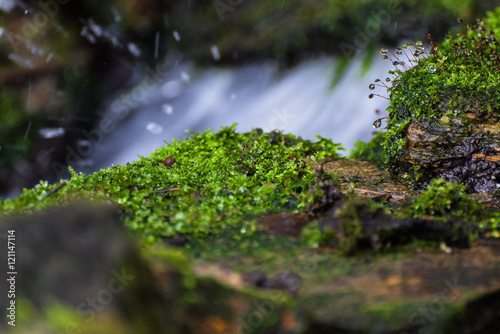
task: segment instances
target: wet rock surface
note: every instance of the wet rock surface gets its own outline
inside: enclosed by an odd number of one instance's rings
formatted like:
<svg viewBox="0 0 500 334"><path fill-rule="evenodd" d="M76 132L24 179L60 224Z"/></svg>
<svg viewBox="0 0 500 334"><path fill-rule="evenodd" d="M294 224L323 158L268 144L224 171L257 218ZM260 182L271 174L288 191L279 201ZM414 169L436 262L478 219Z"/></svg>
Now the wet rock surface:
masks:
<svg viewBox="0 0 500 334"><path fill-rule="evenodd" d="M420 166L421 169L417 178L428 179L437 177L452 181L463 183L471 192L486 192L490 193L496 191L500 182L500 171L498 167L500 160L500 137L498 133L499 127L497 121L499 116L491 115L486 119L479 119L475 113L469 113L463 118L445 116L440 120L424 121L412 120L407 130L407 145L400 159L400 167L402 172L407 171L410 166Z"/></svg>
<svg viewBox="0 0 500 334"><path fill-rule="evenodd" d="M7 247L6 242L7 231L15 231L15 284L16 296L13 300L18 302L18 315L21 311L19 303L22 299L43 312L60 303L76 313L76 321L68 321L64 326L76 327L84 332L90 332L98 322L107 317L111 318L120 329L129 326L139 331L150 332L147 328L157 328L162 332L176 329L175 321L168 312L170 308L156 286L151 270L139 254L138 248L124 229L119 217L118 207L110 205L98 205L82 202L51 209L44 212L7 219L2 219L0 223L1 245ZM2 255L1 266L3 271L0 286L2 293L1 304L5 306L7 286L7 257ZM6 306L1 309L5 320ZM3 321L0 326L7 325ZM166 316L161 315L166 310Z"/></svg>

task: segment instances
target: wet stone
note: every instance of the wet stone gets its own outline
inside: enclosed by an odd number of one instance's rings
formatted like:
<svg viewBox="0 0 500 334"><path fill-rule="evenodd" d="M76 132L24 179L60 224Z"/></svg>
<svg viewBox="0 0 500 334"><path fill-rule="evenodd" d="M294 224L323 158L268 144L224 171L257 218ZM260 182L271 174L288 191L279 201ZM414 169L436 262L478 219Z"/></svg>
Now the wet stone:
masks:
<svg viewBox="0 0 500 334"><path fill-rule="evenodd" d="M406 133L406 144L396 165L400 175L408 172L415 168L419 168L416 177L418 182L424 184L432 178L442 178L446 180L463 183L470 192L483 192L492 193L498 189L497 183L500 178L500 135L498 131L499 126L491 116L486 119L480 117L474 113L469 112L463 117L444 116L439 120L424 121L415 119L411 121Z"/></svg>

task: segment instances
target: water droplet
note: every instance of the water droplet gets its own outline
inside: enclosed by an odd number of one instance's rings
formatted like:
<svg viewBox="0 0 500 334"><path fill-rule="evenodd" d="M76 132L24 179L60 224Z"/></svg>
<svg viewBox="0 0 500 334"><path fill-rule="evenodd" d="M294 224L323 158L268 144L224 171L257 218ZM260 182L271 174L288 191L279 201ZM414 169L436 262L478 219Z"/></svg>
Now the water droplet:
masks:
<svg viewBox="0 0 500 334"><path fill-rule="evenodd" d="M370 100L371 99L374 97L374 94L371 94L368 96Z"/></svg>
<svg viewBox="0 0 500 334"><path fill-rule="evenodd" d="M121 16L119 12L116 7L112 6L111 8L112 14L113 12L113 17L115 21L116 22L120 22L121 20Z"/></svg>
<svg viewBox="0 0 500 334"><path fill-rule="evenodd" d="M395 50L396 54L397 55L403 55L403 50L399 48L398 48Z"/></svg>
<svg viewBox="0 0 500 334"><path fill-rule="evenodd" d="M128 46L127 45L129 51L133 56L138 57L141 55L141 51L136 44L132 43L129 43Z"/></svg>
<svg viewBox="0 0 500 334"><path fill-rule="evenodd" d="M433 64L431 64L427 66L427 69L429 73L435 73L436 71L436 66Z"/></svg>
<svg viewBox="0 0 500 334"><path fill-rule="evenodd" d="M246 229L245 228L241 228L240 232L243 234L247 233L246 232Z"/></svg>
<svg viewBox="0 0 500 334"><path fill-rule="evenodd" d="M48 139L55 138L63 136L65 133L65 132L64 128L43 128L39 130L40 137Z"/></svg>
<svg viewBox="0 0 500 334"><path fill-rule="evenodd" d="M220 55L219 50L217 46L214 45L210 47L212 48L210 49L214 60L217 61L221 60L220 59Z"/></svg>
<svg viewBox="0 0 500 334"><path fill-rule="evenodd" d="M378 79L375 79L374 82L380 82L382 80Z"/></svg>
<svg viewBox="0 0 500 334"><path fill-rule="evenodd" d="M157 135L163 132L163 127L159 124L154 122L150 122L146 125L146 129L153 134Z"/></svg>
<svg viewBox="0 0 500 334"><path fill-rule="evenodd" d="M88 140L83 139L79 139L76 143L77 145L78 151L87 152L90 154L90 153L92 150L92 143Z"/></svg>
<svg viewBox="0 0 500 334"><path fill-rule="evenodd" d="M404 44L402 46L403 49L408 49L408 45Z"/></svg>
<svg viewBox="0 0 500 334"><path fill-rule="evenodd" d="M390 82L391 80L388 76L385 80L386 82Z"/></svg>
<svg viewBox="0 0 500 334"><path fill-rule="evenodd" d="M467 49L466 48L465 53L468 57L469 56L471 55L471 50Z"/></svg>
<svg viewBox="0 0 500 334"><path fill-rule="evenodd" d="M179 42L181 39L180 35L179 35L178 31L174 31L173 34L174 37L177 42Z"/></svg>
<svg viewBox="0 0 500 334"><path fill-rule="evenodd" d="M184 72L183 73L182 71L181 76L182 81L187 82L191 81L190 80L190 75L188 73Z"/></svg>
<svg viewBox="0 0 500 334"><path fill-rule="evenodd" d="M87 40L93 44L97 43L96 42L96 39L94 35L92 34L87 26L83 26L80 33L81 35L82 36L86 38Z"/></svg>
<svg viewBox="0 0 500 334"><path fill-rule="evenodd" d="M400 62L398 61L393 61L392 65L393 64L395 66L400 65Z"/></svg>
<svg viewBox="0 0 500 334"><path fill-rule="evenodd" d="M382 48L381 50L380 48L380 52L382 55L386 55L388 52L388 50L384 48Z"/></svg>
<svg viewBox="0 0 500 334"><path fill-rule="evenodd" d="M386 60L390 58L386 55L385 55L381 58L384 60Z"/></svg>
<svg viewBox="0 0 500 334"><path fill-rule="evenodd" d="M374 84L370 84L369 87L370 90L374 90L375 89L375 85Z"/></svg>
<svg viewBox="0 0 500 334"><path fill-rule="evenodd" d="M174 98L181 94L183 89L182 81L178 80L171 80L173 81L169 81L162 86L162 92L163 96L169 99Z"/></svg>
<svg viewBox="0 0 500 334"><path fill-rule="evenodd" d="M12 53L8 55L8 58L13 62L19 66L23 68L32 69L34 68L34 64L33 63L30 59L26 58L14 53Z"/></svg>
<svg viewBox="0 0 500 334"><path fill-rule="evenodd" d="M373 122L373 127L376 128L380 128L381 124L381 119L378 119Z"/></svg>
<svg viewBox="0 0 500 334"><path fill-rule="evenodd" d="M102 27L97 24L96 23L92 18L88 20L88 25L90 29L94 34L94 35L98 37L102 36L103 32L103 31Z"/></svg>
<svg viewBox="0 0 500 334"><path fill-rule="evenodd" d="M174 110L173 106L170 104L163 104L162 107L162 112L163 112L168 115L172 115Z"/></svg>
<svg viewBox="0 0 500 334"><path fill-rule="evenodd" d="M496 60L498 58L496 54L490 54L489 57L491 60Z"/></svg>

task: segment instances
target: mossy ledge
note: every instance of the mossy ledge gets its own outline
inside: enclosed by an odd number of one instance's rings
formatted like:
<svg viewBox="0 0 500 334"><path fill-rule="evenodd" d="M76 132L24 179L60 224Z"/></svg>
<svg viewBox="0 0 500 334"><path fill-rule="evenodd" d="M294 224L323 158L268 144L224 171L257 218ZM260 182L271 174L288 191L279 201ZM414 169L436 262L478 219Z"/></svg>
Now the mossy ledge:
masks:
<svg viewBox="0 0 500 334"><path fill-rule="evenodd" d="M255 230L255 216L276 213L302 211L311 206L316 197L308 188L314 185L315 175L313 170L306 168L306 159L322 161L326 157L339 158L338 152L342 145L335 144L329 139L319 137L317 141L304 140L291 134L283 134L277 131L266 133L259 129L246 133L235 133L235 124L214 133L208 130L203 133L194 133L188 140L176 141L137 161L123 166L116 166L87 176L73 172L71 180L62 181L57 185L49 185L45 181L29 190L25 189L19 197L13 200L0 201L0 211L4 214L27 211L51 206L75 197L91 198L96 200L108 199L120 205L125 225L140 237L150 243L179 234L201 237L233 228L236 235L252 234Z"/></svg>
<svg viewBox="0 0 500 334"><path fill-rule="evenodd" d="M437 333L446 333L448 328L470 328L477 325L472 318L458 316L475 303L480 303L480 309L497 309L496 304L488 302L488 293L496 297L500 288L500 254L498 250L498 227L500 220L495 199L466 195L461 185L436 179L422 195L391 179L389 173L363 161L341 158L337 152L342 146L320 136L315 142L276 131L265 133L258 129L245 133L237 133L234 125L216 132L194 133L192 137L160 148L149 156L123 166L117 166L86 176L73 172L72 178L53 185L42 182L33 189L25 189L21 197L0 202L4 222L15 213L28 213L23 220L24 231L46 213L38 213L39 209L57 206L65 207L66 217L57 218L66 224L75 218L74 210L62 204L77 198L85 198L94 202L111 201L120 213L122 222L139 243L153 274L145 286L161 286L167 309L173 308L177 314L202 314L216 329L205 333L308 333L329 332L340 329L347 333L398 333L405 330L415 332L421 327L408 324L408 318L417 311L419 319L425 319L417 310L429 307L429 300L451 284L459 293L446 306L440 320L426 325ZM84 320L70 306L54 309L47 321L69 314L80 323ZM485 329L496 323L498 315L492 313L480 323L481 333L496 333ZM190 320L189 328L206 328L205 320ZM182 303L176 301L179 282L183 282ZM91 333L97 322L90 327L81 324L82 333ZM57 223L47 235L47 243L57 232ZM155 312L160 314L166 310L156 305ZM123 328L123 322L106 327ZM487 259L487 267L475 264ZM211 301L212 292L216 292L217 302ZM11 222L0 227L11 230ZM46 218L47 224L54 223L54 218ZM263 321L254 322L256 313ZM36 248L30 248L30 254L37 254ZM180 258L183 270L178 270Z"/></svg>
<svg viewBox="0 0 500 334"><path fill-rule="evenodd" d="M478 19L474 24L466 25L465 32L454 37L448 35L443 43L437 44L429 33L431 46L427 48L422 42L409 43L392 52L385 49L380 50L384 58L392 62L396 69L389 72L393 77L384 81L377 79L370 89L380 85L388 91L390 103L388 110L389 116L384 144L388 158L388 164L395 173L408 181L412 187L422 188L431 180L437 177L464 184L469 192L493 192L497 190L500 178L498 167L500 160L500 140L498 128L500 105L500 60L498 54L500 39L500 7L494 12L489 12L484 20Z"/></svg>

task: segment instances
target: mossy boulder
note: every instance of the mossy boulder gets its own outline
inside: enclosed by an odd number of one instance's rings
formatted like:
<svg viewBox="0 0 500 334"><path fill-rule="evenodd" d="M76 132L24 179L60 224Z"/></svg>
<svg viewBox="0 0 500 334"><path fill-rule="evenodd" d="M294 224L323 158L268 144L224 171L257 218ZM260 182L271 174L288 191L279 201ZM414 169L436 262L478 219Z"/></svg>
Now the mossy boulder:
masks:
<svg viewBox="0 0 500 334"><path fill-rule="evenodd" d="M119 331L146 332L163 328L169 333L328 333L336 330L348 333L415 333L425 328L440 334L465 328L473 333L497 333L500 262L497 237L500 218L494 197L483 198L464 194L462 185L436 180L421 194L390 178L389 173L366 162L338 157L339 146L324 138L309 141L279 132L265 133L257 129L247 133L237 133L233 125L218 132L195 133L189 140L176 141L135 162L88 175L73 173L72 178L53 185L43 182L14 199L0 202L2 214L1 233L15 228L19 247L19 285L25 293L20 300L19 324L27 331L64 329L71 321L84 333ZM89 296L108 297L102 290L113 277L111 271L124 264L135 280L90 322L78 312L78 305ZM115 203L103 206L68 206L64 204L76 198ZM10 218L16 213L26 213L21 219ZM480 323L473 317L482 314Z"/></svg>
<svg viewBox="0 0 500 334"><path fill-rule="evenodd" d="M462 183L472 192L494 192L498 188L500 140L498 127L500 104L500 61L498 55L500 16L500 8L494 12L490 12L484 21L478 19L475 24L466 26L466 32L454 38L449 35L443 43L437 44L429 34L430 48L425 48L422 42L410 43L392 52L382 48L383 57L391 61L396 69L389 72L395 78L385 80L393 82L390 87L377 80L378 85L385 86L389 95L390 104L388 108L389 118L384 143L388 157L388 164L395 173L409 181L412 186L421 188L434 178L439 178ZM377 84L372 84L369 89L374 89Z"/></svg>

